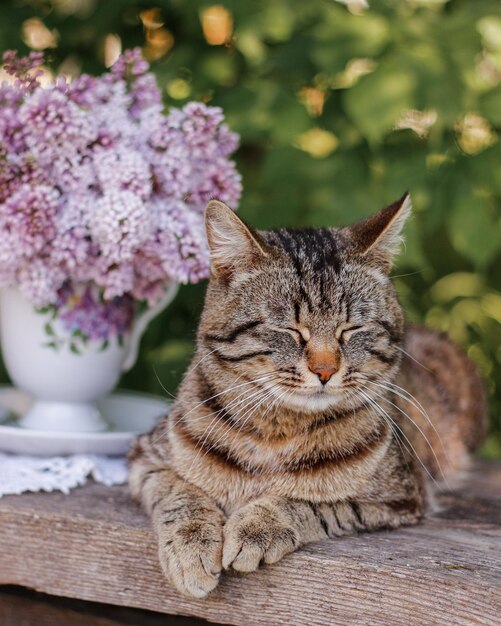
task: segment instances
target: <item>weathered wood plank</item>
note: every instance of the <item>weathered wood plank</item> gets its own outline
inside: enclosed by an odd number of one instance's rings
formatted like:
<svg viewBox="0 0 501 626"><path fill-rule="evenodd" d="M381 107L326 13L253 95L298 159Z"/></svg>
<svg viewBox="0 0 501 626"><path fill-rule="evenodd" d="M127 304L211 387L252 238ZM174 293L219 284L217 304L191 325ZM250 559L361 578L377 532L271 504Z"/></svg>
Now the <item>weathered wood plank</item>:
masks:
<svg viewBox="0 0 501 626"><path fill-rule="evenodd" d="M125 488L108 488L93 484L74 491L70 497L59 494L30 494L0 499L0 584L16 584L51 594L176 614L197 616L213 621L240 625L375 625L461 625L501 623L501 465L484 464L470 478L458 494L445 494L440 497L442 509L418 527L344 538L313 545L251 575L228 575L208 600L190 600L179 595L164 581L157 562L155 541L147 519L129 499Z"/></svg>
<svg viewBox="0 0 501 626"><path fill-rule="evenodd" d="M16 587L0 587L0 625L5 626L154 626L206 626L208 622L197 618L173 616L141 610L50 596L22 588Z"/></svg>

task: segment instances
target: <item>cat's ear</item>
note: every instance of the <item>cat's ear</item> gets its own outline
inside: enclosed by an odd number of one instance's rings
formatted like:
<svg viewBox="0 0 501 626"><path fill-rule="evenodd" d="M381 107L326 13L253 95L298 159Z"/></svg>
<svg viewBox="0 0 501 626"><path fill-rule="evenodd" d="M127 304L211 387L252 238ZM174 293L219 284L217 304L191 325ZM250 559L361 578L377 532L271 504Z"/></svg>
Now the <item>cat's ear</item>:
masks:
<svg viewBox="0 0 501 626"><path fill-rule="evenodd" d="M352 245L357 253L364 255L380 264L388 273L391 269L393 256L399 251L402 240L402 232L404 225L412 210L412 205L409 193L406 192L401 198L372 216L355 224L348 228L349 236Z"/></svg>
<svg viewBox="0 0 501 626"><path fill-rule="evenodd" d="M256 267L267 256L266 247L257 234L250 228L225 204L216 200L211 200L208 204L205 211L205 219L207 238L210 250L211 268L211 274L224 280L230 280L235 273L240 272L244 273Z"/></svg>

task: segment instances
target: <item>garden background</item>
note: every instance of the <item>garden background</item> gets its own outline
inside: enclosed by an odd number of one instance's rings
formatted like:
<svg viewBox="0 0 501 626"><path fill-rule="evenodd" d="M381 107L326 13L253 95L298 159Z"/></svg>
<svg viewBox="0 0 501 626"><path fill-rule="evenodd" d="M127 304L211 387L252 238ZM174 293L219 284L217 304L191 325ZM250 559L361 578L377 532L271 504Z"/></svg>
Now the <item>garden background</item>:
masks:
<svg viewBox="0 0 501 626"><path fill-rule="evenodd" d="M101 73L123 48L142 46L163 91L166 107L179 106L194 98L223 107L229 125L242 137L236 158L245 186L239 213L256 227L342 225L368 215L410 190L416 212L406 230L407 242L393 273L408 319L443 330L465 347L485 377L491 402L492 432L482 453L501 457L501 142L497 141L501 123L501 19L498 0L371 0L368 10L364 1L305 0L177 0L149 2L126 0L3 0L0 4L0 49L45 49L48 54L48 69L74 75L80 72ZM205 285L183 286L175 302L149 327L137 365L122 381L122 386L161 394L174 393L192 352ZM0 380L8 380L2 368Z"/></svg>

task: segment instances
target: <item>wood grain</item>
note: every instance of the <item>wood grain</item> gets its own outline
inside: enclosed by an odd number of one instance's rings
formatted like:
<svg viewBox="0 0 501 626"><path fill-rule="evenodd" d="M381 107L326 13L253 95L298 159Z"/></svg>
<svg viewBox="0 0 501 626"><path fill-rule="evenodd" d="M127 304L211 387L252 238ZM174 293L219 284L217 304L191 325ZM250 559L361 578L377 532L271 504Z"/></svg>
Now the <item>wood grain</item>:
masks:
<svg viewBox="0 0 501 626"><path fill-rule="evenodd" d="M457 494L442 494L439 499L441 509L419 526L400 530L349 537L315 544L251 575L227 575L208 600L190 600L179 595L164 580L157 562L155 540L146 517L130 500L125 488L110 488L94 484L75 490L69 497L59 494L30 494L0 498L0 584L20 585L50 594L175 614L197 616L216 622L240 625L293 625L350 626L379 625L392 626L501 624L501 465L482 463Z"/></svg>
<svg viewBox="0 0 501 626"><path fill-rule="evenodd" d="M207 621L192 617L166 616L160 613L70 599L50 596L18 587L0 587L0 625L5 626L207 626Z"/></svg>

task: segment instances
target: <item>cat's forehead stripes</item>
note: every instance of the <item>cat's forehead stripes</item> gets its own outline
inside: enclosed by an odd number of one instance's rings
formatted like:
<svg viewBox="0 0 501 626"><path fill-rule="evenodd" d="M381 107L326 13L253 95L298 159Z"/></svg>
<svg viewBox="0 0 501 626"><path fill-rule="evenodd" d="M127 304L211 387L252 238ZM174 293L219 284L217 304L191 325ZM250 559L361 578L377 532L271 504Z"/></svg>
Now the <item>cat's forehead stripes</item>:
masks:
<svg viewBox="0 0 501 626"><path fill-rule="evenodd" d="M283 228L265 233L265 239L268 244L277 246L284 250L290 258L301 278L304 271L320 272L327 267L337 273L340 267L339 244L339 236L332 229L289 229Z"/></svg>
<svg viewBox="0 0 501 626"><path fill-rule="evenodd" d="M268 245L278 248L285 253L295 271L298 281L299 296L309 312L332 307L333 280L339 273L342 261L340 235L331 229L289 229L284 228L263 233L263 238ZM300 303L294 302L296 321L300 322Z"/></svg>

